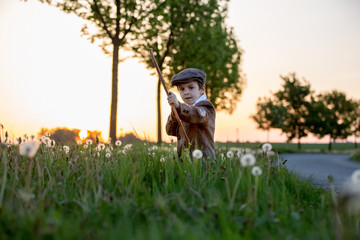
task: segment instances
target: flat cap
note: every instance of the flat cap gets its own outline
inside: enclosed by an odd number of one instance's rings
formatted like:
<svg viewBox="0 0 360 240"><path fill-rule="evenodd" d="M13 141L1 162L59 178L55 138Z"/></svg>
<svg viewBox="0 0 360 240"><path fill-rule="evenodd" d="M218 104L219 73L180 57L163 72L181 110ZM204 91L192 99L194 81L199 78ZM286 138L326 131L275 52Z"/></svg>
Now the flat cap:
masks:
<svg viewBox="0 0 360 240"><path fill-rule="evenodd" d="M189 82L194 80L199 82L203 85L205 84L206 80L206 74L204 71L194 68L188 68L184 70L173 76L171 82L172 86L175 86L179 84Z"/></svg>

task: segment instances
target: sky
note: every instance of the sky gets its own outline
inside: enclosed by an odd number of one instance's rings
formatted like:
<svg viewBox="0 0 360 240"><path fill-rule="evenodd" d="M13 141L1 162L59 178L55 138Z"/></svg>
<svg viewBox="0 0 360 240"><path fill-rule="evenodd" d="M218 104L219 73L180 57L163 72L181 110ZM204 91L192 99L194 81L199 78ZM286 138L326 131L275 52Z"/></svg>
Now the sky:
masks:
<svg viewBox="0 0 360 240"><path fill-rule="evenodd" d="M26 134L36 134L42 126L48 128L63 127L101 131L106 140L108 136L109 126L111 87L111 57L104 55L100 48L81 35L83 21L76 16L63 13L58 9L42 4L35 0L26 2L15 0L0 0L0 121L11 136L17 137ZM247 84L240 102L232 115L217 111L215 141L267 141L278 142L285 141L286 137L277 130L271 130L269 136L265 132L258 129L255 123L249 116L256 112L256 102L258 97L269 96L281 87L281 76L295 71L299 78L309 81L313 90L317 93L336 89L345 92L348 97L360 100L360 1L354 0L231 0L229 6L229 17L226 24L232 26L239 41L239 45L244 51L241 67L247 78ZM142 137L156 141L156 76L150 75L151 71L136 59L129 58L119 65L118 119L118 134L135 130ZM162 94L162 120L164 124L170 111L165 94ZM310 136L302 139L302 142L329 141L325 137L322 141ZM173 137L167 136L163 127L163 140L170 141ZM120 57L128 54L121 51Z"/></svg>

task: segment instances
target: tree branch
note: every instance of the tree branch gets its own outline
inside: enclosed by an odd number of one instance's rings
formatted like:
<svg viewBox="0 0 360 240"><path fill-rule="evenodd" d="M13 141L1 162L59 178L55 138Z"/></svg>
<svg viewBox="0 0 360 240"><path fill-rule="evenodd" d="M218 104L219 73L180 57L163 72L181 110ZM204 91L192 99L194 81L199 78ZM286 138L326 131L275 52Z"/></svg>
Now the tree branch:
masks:
<svg viewBox="0 0 360 240"><path fill-rule="evenodd" d="M93 0L94 4L94 9L95 13L99 15L100 20L103 25L103 29L108 35L112 40L113 41L114 41L114 37L109 30L103 17L103 16L100 11L98 4L97 5L98 0ZM87 2L91 5L90 6L92 5L89 1Z"/></svg>

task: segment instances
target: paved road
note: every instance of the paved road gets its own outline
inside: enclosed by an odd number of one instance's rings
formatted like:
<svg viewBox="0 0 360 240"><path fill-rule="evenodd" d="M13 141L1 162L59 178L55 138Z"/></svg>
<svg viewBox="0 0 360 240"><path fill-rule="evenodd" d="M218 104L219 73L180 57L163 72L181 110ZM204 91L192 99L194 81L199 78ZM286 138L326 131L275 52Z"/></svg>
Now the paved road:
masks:
<svg viewBox="0 0 360 240"><path fill-rule="evenodd" d="M329 187L328 181L327 179L328 175L332 175L334 179L334 185L337 191L341 192L341 188L344 182L348 180L348 179L355 170L360 169L360 163L349 160L351 154L308 154L304 153L299 154L297 153L295 154L282 154L281 156L284 160L288 160L285 164L287 168L291 171L298 173L300 177L305 178L311 177L312 183L317 186L321 186L325 188Z"/></svg>

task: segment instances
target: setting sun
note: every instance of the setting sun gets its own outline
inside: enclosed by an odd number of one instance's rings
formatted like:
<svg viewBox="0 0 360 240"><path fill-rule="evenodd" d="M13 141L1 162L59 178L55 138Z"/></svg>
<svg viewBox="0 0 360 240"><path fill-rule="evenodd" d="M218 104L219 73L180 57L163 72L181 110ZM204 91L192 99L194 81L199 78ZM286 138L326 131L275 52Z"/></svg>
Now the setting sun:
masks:
<svg viewBox="0 0 360 240"><path fill-rule="evenodd" d="M83 140L88 136L87 131L88 130L84 130L84 129L80 131L79 134L80 139Z"/></svg>

